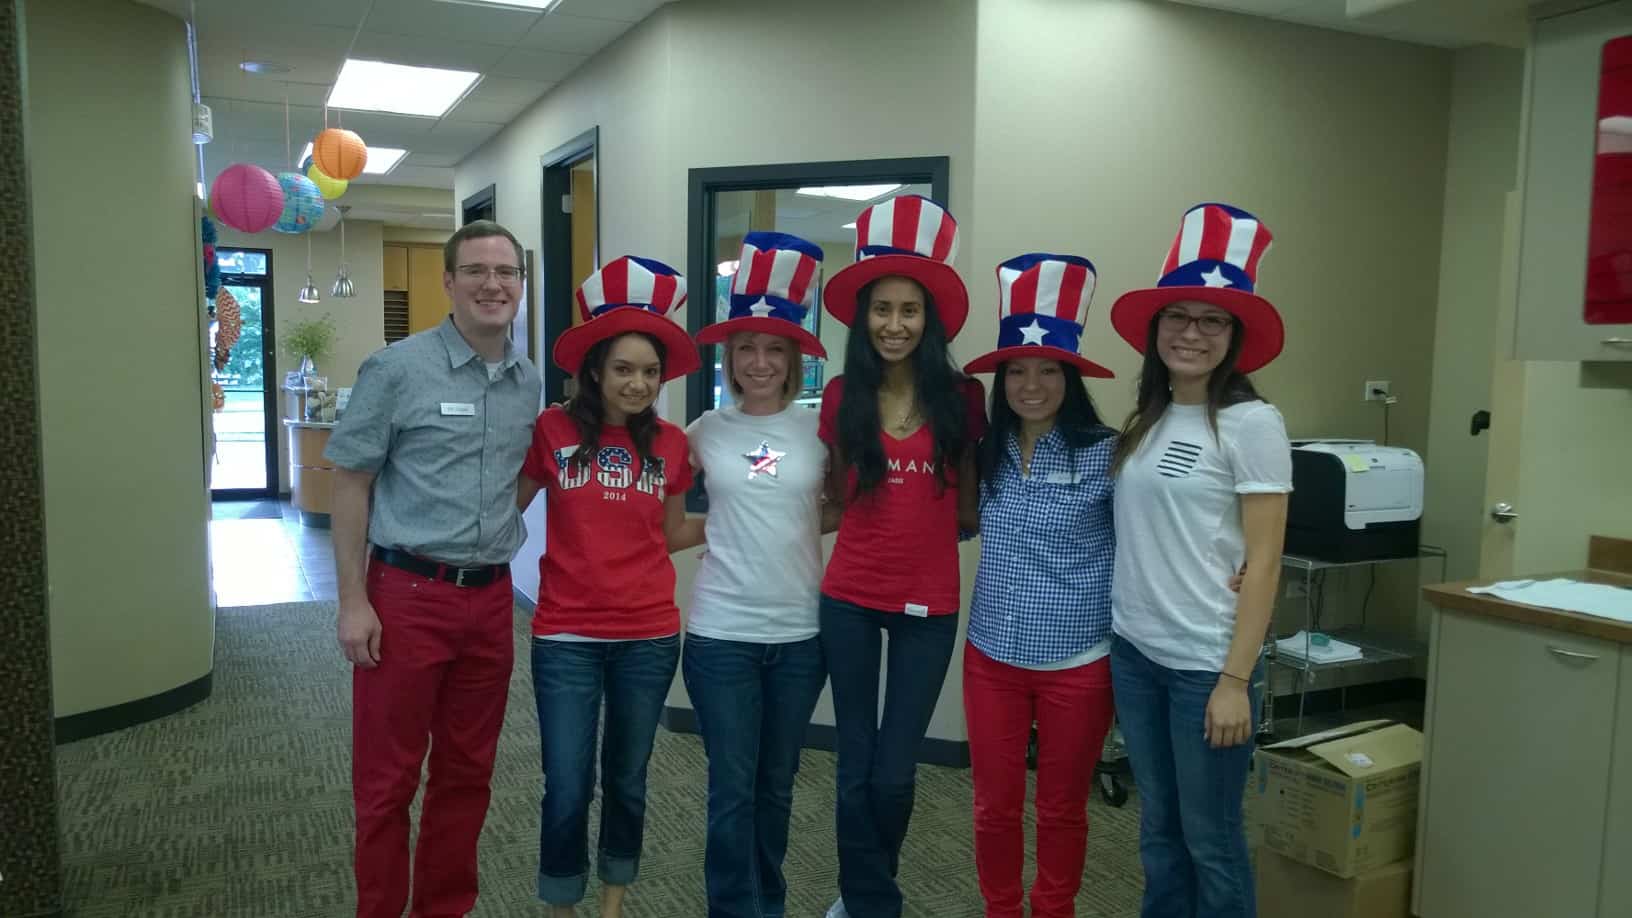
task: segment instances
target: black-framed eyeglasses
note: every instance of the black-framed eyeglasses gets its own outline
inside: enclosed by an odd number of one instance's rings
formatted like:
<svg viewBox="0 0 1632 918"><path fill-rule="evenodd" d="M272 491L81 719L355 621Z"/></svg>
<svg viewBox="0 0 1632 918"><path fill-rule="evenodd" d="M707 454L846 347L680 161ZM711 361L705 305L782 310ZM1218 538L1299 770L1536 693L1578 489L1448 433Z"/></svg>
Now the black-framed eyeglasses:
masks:
<svg viewBox="0 0 1632 918"><path fill-rule="evenodd" d="M521 267L510 265L489 266L480 264L464 264L456 266L456 272L459 277L471 281L485 283L489 276L495 277L502 283L518 283L525 277L525 270Z"/></svg>
<svg viewBox="0 0 1632 918"><path fill-rule="evenodd" d="M1163 331L1171 333L1184 333L1193 322L1201 334L1211 337L1220 335L1233 326L1233 319L1229 316L1213 313L1197 316L1193 316L1183 310L1175 309L1165 309L1158 313L1158 320Z"/></svg>

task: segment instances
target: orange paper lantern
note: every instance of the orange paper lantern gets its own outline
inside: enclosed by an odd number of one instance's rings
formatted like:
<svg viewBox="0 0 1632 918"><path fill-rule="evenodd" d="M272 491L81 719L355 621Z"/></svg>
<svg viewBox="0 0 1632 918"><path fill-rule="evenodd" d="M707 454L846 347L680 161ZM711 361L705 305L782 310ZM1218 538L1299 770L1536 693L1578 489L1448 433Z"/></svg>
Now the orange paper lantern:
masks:
<svg viewBox="0 0 1632 918"><path fill-rule="evenodd" d="M354 132L339 128L330 128L322 131L313 139L313 161L323 174L331 178L348 181L362 174L367 160L367 148L360 136Z"/></svg>

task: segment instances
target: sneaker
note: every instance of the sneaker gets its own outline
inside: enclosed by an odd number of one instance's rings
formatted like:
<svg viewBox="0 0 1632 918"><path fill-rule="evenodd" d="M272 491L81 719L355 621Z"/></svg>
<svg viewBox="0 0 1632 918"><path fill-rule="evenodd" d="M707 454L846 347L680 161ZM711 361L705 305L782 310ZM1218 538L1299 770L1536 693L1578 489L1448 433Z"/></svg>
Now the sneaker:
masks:
<svg viewBox="0 0 1632 918"><path fill-rule="evenodd" d="M827 912L825 918L849 918L849 914L844 905L842 897L834 902Z"/></svg>

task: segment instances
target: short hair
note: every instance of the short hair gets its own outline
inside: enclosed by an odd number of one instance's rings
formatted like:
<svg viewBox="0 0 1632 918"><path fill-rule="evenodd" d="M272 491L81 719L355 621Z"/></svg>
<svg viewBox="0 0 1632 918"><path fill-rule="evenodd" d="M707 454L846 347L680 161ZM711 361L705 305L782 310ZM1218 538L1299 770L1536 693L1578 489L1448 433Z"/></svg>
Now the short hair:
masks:
<svg viewBox="0 0 1632 918"><path fill-rule="evenodd" d="M787 342L790 357L782 392L784 403L790 403L802 387L803 371L803 355L795 340L787 336L780 336ZM722 368L727 386L734 395L741 396L742 390L735 379L732 355L734 348L732 342L738 335L750 334L754 332L735 332L726 338L722 351Z"/></svg>
<svg viewBox="0 0 1632 918"><path fill-rule="evenodd" d="M524 248L510 231L498 223L488 220L477 220L466 224L453 233L443 246L445 272L452 273L456 270L459 247L464 241L490 237L502 237L510 241L515 250L517 268L524 267Z"/></svg>

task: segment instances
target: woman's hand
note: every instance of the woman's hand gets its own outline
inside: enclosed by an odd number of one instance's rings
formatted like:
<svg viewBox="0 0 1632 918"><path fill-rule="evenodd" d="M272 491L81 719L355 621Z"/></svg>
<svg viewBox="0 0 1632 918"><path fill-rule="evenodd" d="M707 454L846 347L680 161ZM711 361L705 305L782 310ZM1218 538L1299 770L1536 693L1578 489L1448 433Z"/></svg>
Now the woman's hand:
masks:
<svg viewBox="0 0 1632 918"><path fill-rule="evenodd" d="M1251 703L1247 684L1230 676L1221 674L1206 706L1204 724L1206 740L1211 748L1226 748L1243 744L1251 738L1253 731Z"/></svg>

